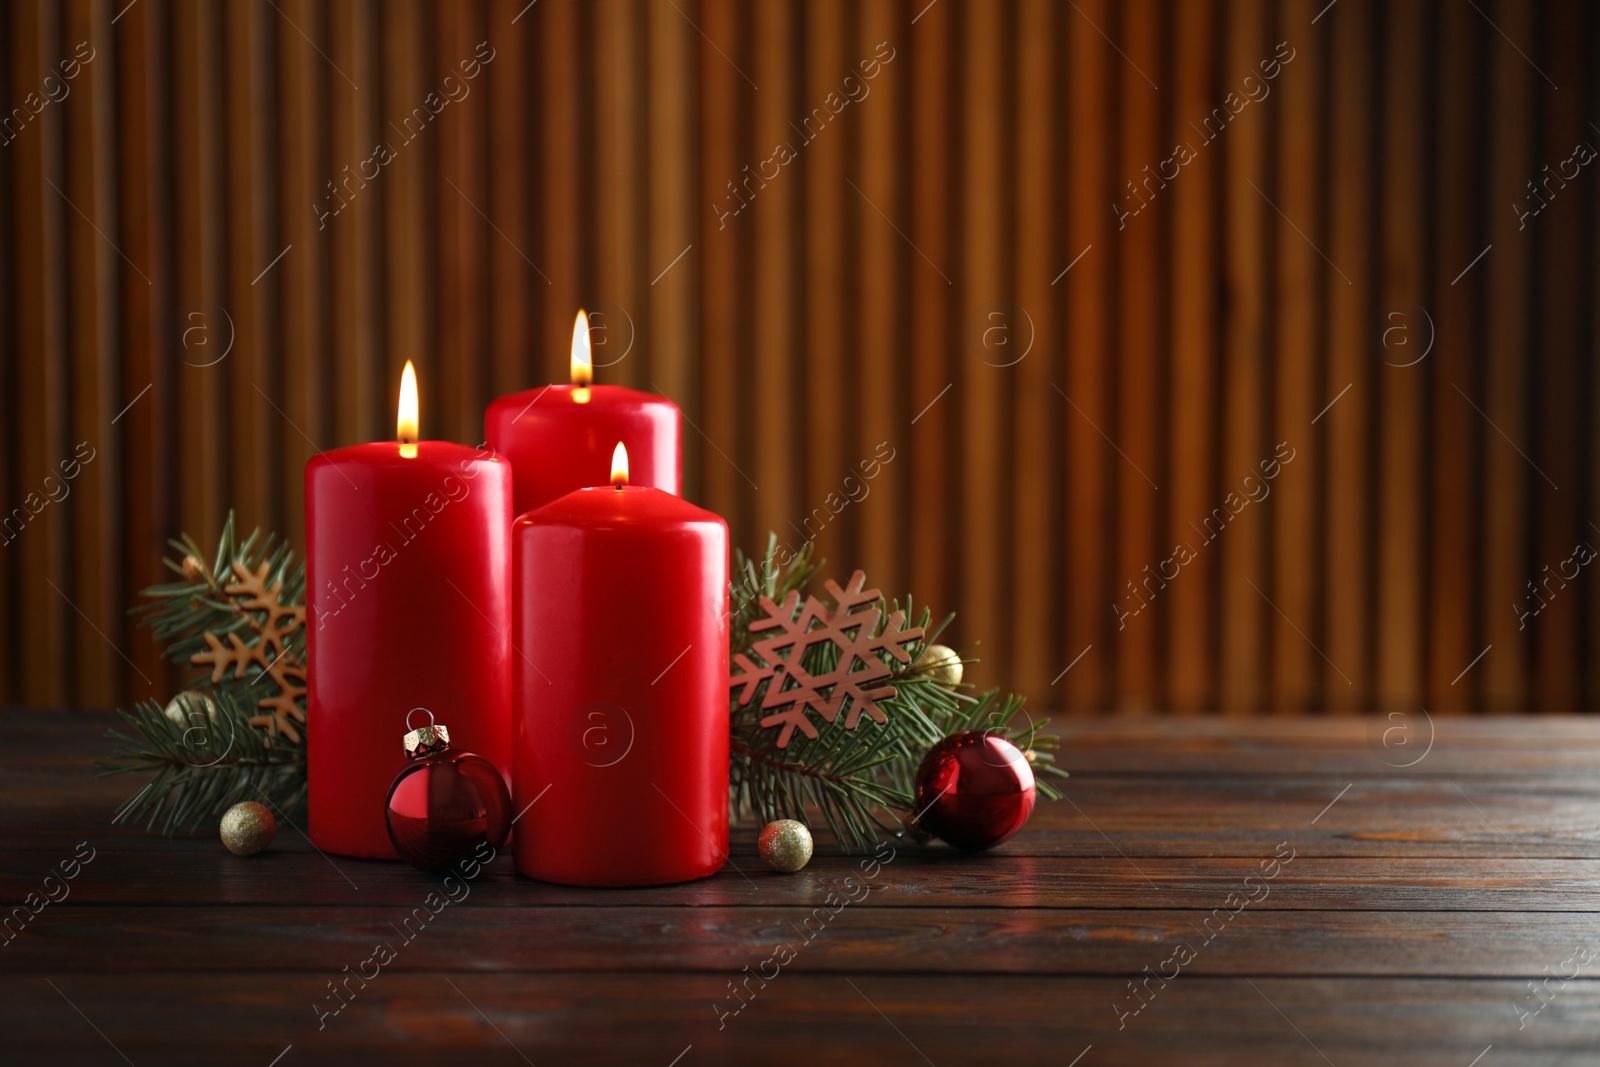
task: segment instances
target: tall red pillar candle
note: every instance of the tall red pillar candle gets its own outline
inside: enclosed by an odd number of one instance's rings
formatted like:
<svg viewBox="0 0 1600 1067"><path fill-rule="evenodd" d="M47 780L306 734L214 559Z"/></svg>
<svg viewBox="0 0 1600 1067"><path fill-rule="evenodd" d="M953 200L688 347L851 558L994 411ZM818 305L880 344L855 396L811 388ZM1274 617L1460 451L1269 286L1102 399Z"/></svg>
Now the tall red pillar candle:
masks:
<svg viewBox="0 0 1600 1067"><path fill-rule="evenodd" d="M681 414L675 404L660 396L614 385L593 385L588 321L581 310L574 328L572 347L572 385L550 385L505 396L491 402L486 415L486 440L489 446L509 459L514 469L514 508L517 515L557 499L578 488L607 485L612 451L618 442L625 444L631 461L631 485L652 486L676 495L681 494Z"/></svg>
<svg viewBox="0 0 1600 1067"><path fill-rule="evenodd" d="M412 707L427 706L449 722L456 746L480 754L510 778L510 688L509 535L512 485L510 464L490 452L447 442L416 441L415 374L408 362L402 392L401 441L358 445L317 455L305 468L307 589L311 612L308 637L308 722L309 836L323 852L367 858L398 858L387 832L384 801L406 757L393 740Z"/></svg>
<svg viewBox="0 0 1600 1067"><path fill-rule="evenodd" d="M632 886L671 883L709 876L722 868L728 849L729 729L728 696L728 530L723 519L656 488L625 486L580 489L518 519L513 527L515 644L513 809L521 813L514 837L515 864L521 873L549 882L587 886Z"/></svg>

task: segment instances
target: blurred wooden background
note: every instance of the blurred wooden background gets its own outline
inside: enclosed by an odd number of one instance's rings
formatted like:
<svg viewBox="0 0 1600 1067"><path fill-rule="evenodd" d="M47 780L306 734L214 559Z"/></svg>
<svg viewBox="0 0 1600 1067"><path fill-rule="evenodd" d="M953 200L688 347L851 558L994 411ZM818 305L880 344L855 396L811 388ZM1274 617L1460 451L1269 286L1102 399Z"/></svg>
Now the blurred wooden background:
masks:
<svg viewBox="0 0 1600 1067"><path fill-rule="evenodd" d="M0 174L0 504L12 518L0 550L0 701L98 705L169 694L176 681L124 614L177 531L211 541L227 509L301 541L303 464L314 449L391 436L399 365L412 357L421 368L424 435L476 443L492 395L564 377L572 315L580 304L603 312L599 378L671 395L686 415L687 496L728 516L739 545L816 530L833 574L864 566L874 584L959 613L955 643L982 641L976 679L1025 691L1040 708L1246 711L1588 708L1600 701L1600 634L1594 576L1570 562L1579 543L1597 546L1596 174L1573 146L1600 145L1596 14L1582 2L1220 2L557 0L443 3L282 0L13 0L4 6ZM1201 528L1280 443L1295 456L1212 542ZM1195 551L1173 579L1131 592L1181 544ZM891 454L868 482L858 464Z"/></svg>

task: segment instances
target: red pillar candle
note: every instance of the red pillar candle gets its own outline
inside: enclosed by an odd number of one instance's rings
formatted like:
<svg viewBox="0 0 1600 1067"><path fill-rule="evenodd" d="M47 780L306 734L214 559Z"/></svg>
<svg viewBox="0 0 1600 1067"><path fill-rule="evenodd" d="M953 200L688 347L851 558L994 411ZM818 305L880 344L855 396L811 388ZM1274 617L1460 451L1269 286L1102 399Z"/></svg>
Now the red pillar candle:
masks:
<svg viewBox="0 0 1600 1067"><path fill-rule="evenodd" d="M729 727L726 679L728 668L728 525L718 516L658 489L622 485L580 489L518 519L513 527L515 644L513 809L521 813L513 840L517 870L544 881L583 886L631 886L671 883L709 876L722 868L728 849Z"/></svg>
<svg viewBox="0 0 1600 1067"><path fill-rule="evenodd" d="M406 756L393 741L411 707L427 706L448 720L457 747L480 754L510 778L510 620L508 592L511 467L502 457L450 442L416 441L415 372L408 361L402 386L400 441L364 444L319 454L305 468L307 584L311 615L308 637L308 722L309 835L326 852L367 858L397 858L385 822L385 797Z"/></svg>
<svg viewBox="0 0 1600 1067"><path fill-rule="evenodd" d="M486 414L486 440L489 446L509 459L514 469L514 508L517 515L557 499L578 488L607 485L611 452L619 441L628 448L633 486L652 486L676 495L681 493L681 415L676 405L663 397L619 386L593 384L588 321L581 310L574 327L571 361L573 385L549 385L501 397L491 403Z"/></svg>

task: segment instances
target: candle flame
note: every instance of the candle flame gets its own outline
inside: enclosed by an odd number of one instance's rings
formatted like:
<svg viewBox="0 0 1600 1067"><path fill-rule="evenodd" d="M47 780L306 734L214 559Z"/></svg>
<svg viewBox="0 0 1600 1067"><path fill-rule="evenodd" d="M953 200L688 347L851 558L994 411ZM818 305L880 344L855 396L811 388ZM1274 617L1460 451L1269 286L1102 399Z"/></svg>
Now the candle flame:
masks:
<svg viewBox="0 0 1600 1067"><path fill-rule="evenodd" d="M590 385L593 377L591 343L589 333L589 320L584 310L580 309L577 314L572 332L570 363L572 384L579 387L586 387Z"/></svg>
<svg viewBox="0 0 1600 1067"><path fill-rule="evenodd" d="M415 369L412 361L407 360L402 375L397 418L397 436L401 444L401 455L408 458L415 457L417 453L416 443L419 433L419 402Z"/></svg>
<svg viewBox="0 0 1600 1067"><path fill-rule="evenodd" d="M623 443L618 442L613 452L610 481L613 487L620 488L627 485L629 481L629 463L627 451Z"/></svg>

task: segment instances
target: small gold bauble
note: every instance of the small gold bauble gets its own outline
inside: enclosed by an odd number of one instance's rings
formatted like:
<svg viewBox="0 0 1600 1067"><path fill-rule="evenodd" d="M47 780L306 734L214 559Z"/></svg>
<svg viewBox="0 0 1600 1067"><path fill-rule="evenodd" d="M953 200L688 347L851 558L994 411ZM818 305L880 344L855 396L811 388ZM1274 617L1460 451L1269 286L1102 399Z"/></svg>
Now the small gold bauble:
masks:
<svg viewBox="0 0 1600 1067"><path fill-rule="evenodd" d="M809 830L803 822L785 819L768 823L759 834L758 850L763 863L772 870L784 873L795 873L807 865L813 853L813 841Z"/></svg>
<svg viewBox="0 0 1600 1067"><path fill-rule="evenodd" d="M177 725L184 726L195 726L202 725L201 712L206 720L215 721L217 713L217 708L213 700L205 694L192 691L185 691L174 697L165 707L164 714L167 719Z"/></svg>
<svg viewBox="0 0 1600 1067"><path fill-rule="evenodd" d="M274 839L276 831L276 821L272 812L262 804L252 801L245 801L234 805L225 812L220 822L220 837L225 846L233 853L240 856L252 856L268 848Z"/></svg>
<svg viewBox="0 0 1600 1067"><path fill-rule="evenodd" d="M955 650L943 645L931 644L918 656L914 664L915 668L949 685L958 685L963 679L963 664L960 656Z"/></svg>
<svg viewBox="0 0 1600 1067"><path fill-rule="evenodd" d="M185 575L191 578L195 578L205 573L205 565L203 561L192 555L186 555L182 563L182 568Z"/></svg>

